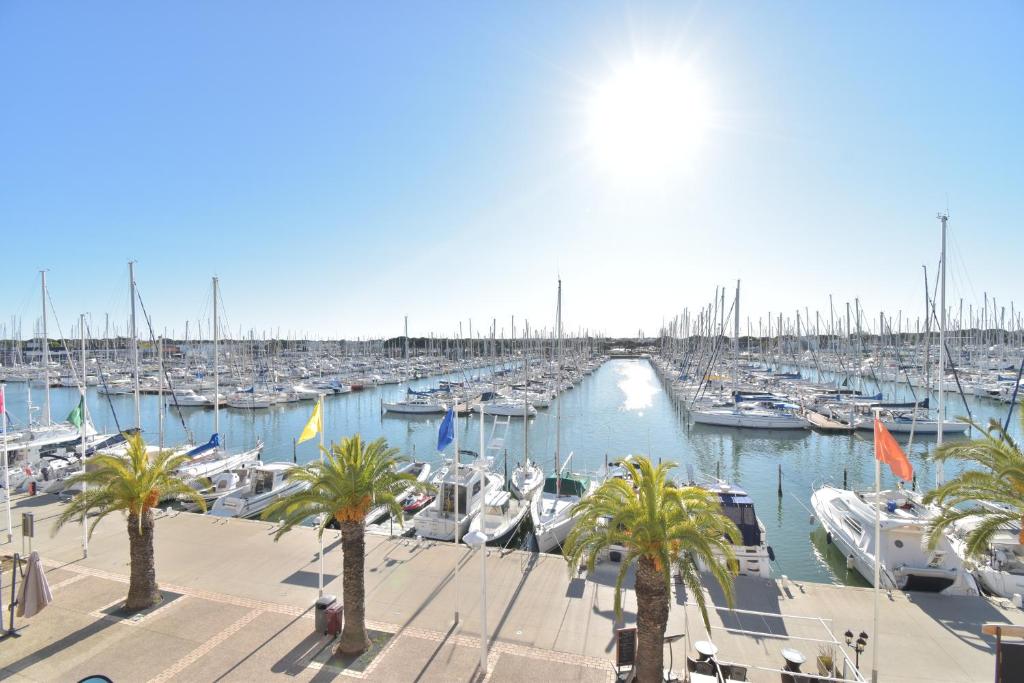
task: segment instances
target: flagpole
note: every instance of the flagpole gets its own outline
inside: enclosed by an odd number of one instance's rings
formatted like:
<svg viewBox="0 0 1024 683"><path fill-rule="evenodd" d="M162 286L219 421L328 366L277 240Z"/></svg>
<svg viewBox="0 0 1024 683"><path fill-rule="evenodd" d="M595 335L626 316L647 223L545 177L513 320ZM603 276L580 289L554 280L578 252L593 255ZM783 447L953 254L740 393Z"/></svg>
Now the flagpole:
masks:
<svg viewBox="0 0 1024 683"><path fill-rule="evenodd" d="M453 410L454 454L454 481L458 482L459 476L459 434L457 421L458 415L458 393L455 397L455 406ZM454 624L459 625L459 593L458 574L460 555L457 551L455 557L454 575L453 579L454 593ZM459 493L457 483L454 488L455 518L454 540L457 549L459 541Z"/></svg>
<svg viewBox="0 0 1024 683"><path fill-rule="evenodd" d="M88 413L86 397L86 360L85 317L83 313L80 317L81 349L81 400L82 404L81 425L81 460L83 473L86 468L86 443L88 420ZM86 514L83 508L82 521L82 539L83 557L88 558L88 530ZM82 482L82 495L86 495L87 487L87 482Z"/></svg>
<svg viewBox="0 0 1024 683"><path fill-rule="evenodd" d="M319 534L319 563L318 586L318 597L322 597L324 592L324 547L322 531ZM321 394L319 399L317 408L319 412L319 426L320 458L321 466L323 463L324 436L323 421L323 394ZM321 515L321 524L324 522L323 515Z"/></svg>
<svg viewBox="0 0 1024 683"><path fill-rule="evenodd" d="M880 463L877 451L877 439L880 409L875 407L874 412L875 420L874 439L876 443L876 450L874 463L875 469L875 534L874 551L875 559L874 566L873 617L874 643L872 649L872 683L878 683L878 655L880 638L879 627L879 596L880 574Z"/></svg>
<svg viewBox="0 0 1024 683"><path fill-rule="evenodd" d="M3 459L4 481L5 502L7 517L7 542L11 543L13 539L12 530L13 528L10 495L10 486L7 438L8 440L7 425L6 400L5 391L5 384L0 384L0 421L2 421L3 433Z"/></svg>

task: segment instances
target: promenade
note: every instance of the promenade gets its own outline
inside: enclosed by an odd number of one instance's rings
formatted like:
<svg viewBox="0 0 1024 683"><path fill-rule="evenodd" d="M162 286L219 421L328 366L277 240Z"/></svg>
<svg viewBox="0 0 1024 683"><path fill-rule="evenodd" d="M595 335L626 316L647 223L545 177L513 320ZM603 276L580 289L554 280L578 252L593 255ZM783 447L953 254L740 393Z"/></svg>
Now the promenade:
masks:
<svg viewBox="0 0 1024 683"><path fill-rule="evenodd" d="M36 513L34 548L42 555L55 601L35 618L18 620L22 637L0 640L0 675L14 681L71 681L100 672L117 681L229 681L365 679L379 681L613 681L614 636L613 587L617 565L602 567L591 575L571 578L563 557L491 550L487 560L487 627L491 640L486 672L480 671L480 557L470 548L374 535L367 536L367 624L383 647L372 660L343 663L332 658L329 639L313 632L313 603L317 596L318 545L312 528L296 530L273 542L273 523L220 519L185 513L161 513L156 525L156 562L159 584L168 597L155 611L128 619L115 611L127 590L128 550L123 518L111 516L101 522L83 559L80 525L68 525L55 537L49 530L62 505L55 497L15 497L15 524L26 509ZM871 647L880 646L881 681L992 681L994 641L979 634L985 622L1024 624L1020 610L985 599L897 593L883 598L881 634L871 633L860 667L870 677ZM830 628L841 643L844 630L872 631L871 590L822 584L739 579L737 607L776 615L713 614L711 636L724 660L778 669L783 647L802 650L812 671L818 644ZM696 611L675 591L668 633L689 631L690 641L709 638ZM341 596L339 533L325 535L326 592ZM692 643L682 639L671 647L678 671ZM0 545L3 555L22 551L21 529L16 525L13 543ZM624 604L626 626L635 622L635 600L629 591ZM750 669L750 681L778 681L778 674ZM10 563L4 569L4 606L9 599Z"/></svg>

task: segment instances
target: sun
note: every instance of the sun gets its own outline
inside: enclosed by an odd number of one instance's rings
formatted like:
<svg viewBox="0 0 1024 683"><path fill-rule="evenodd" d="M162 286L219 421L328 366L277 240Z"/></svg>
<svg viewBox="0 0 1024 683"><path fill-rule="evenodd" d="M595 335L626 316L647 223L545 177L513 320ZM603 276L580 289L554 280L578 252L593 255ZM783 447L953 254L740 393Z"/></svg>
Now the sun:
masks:
<svg viewBox="0 0 1024 683"><path fill-rule="evenodd" d="M663 177L690 163L697 148L705 136L710 120L710 105L705 87L690 65L673 59L637 59L616 69L606 81L594 90L587 107L586 143L598 164L613 175L629 180L648 180Z"/></svg>

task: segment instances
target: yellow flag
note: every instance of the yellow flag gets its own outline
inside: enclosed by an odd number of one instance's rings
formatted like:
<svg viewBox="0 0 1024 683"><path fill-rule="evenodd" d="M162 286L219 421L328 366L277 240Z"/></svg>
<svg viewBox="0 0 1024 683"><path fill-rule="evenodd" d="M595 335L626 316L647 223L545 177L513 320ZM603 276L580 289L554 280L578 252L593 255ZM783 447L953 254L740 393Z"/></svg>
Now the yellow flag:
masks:
<svg viewBox="0 0 1024 683"><path fill-rule="evenodd" d="M297 442L302 443L313 438L322 431L323 427L322 408L322 397L316 403L313 413L305 426Z"/></svg>

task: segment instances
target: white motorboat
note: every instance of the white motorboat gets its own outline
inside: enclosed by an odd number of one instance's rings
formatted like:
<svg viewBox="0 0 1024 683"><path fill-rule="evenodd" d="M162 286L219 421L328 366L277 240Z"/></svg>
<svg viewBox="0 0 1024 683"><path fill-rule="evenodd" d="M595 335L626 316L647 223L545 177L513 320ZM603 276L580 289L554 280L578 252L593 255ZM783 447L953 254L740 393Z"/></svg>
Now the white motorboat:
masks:
<svg viewBox="0 0 1024 683"><path fill-rule="evenodd" d="M469 529L470 523L479 513L483 498L486 490L500 489L500 484L494 487L494 479L487 475L475 464L460 463L457 469L449 462L437 486L439 490L436 499L413 516L413 523L417 535L432 539L449 541L455 539L457 533L460 540Z"/></svg>
<svg viewBox="0 0 1024 683"><path fill-rule="evenodd" d="M535 463L527 459L526 464L518 464L513 470L510 476L510 492L521 500L531 500L538 495L544 484L544 475L542 469Z"/></svg>
<svg viewBox="0 0 1024 683"><path fill-rule="evenodd" d="M530 500L522 500L515 497L508 491L499 487L489 489L485 497L483 511L471 522L471 529L482 530L487 538L486 544L505 547L515 535L530 509Z"/></svg>
<svg viewBox="0 0 1024 683"><path fill-rule="evenodd" d="M722 482L716 484L701 486L717 496L722 513L735 523L742 537L739 543L733 544L737 574L767 578L771 576L771 562L774 558L774 551L767 544L765 526L756 513L752 498L743 490ZM707 567L698 561L698 565L701 571L706 571Z"/></svg>
<svg viewBox="0 0 1024 683"><path fill-rule="evenodd" d="M900 489L879 492L855 492L824 485L812 494L811 501L815 513L826 532L828 540L847 556L848 564L872 584L876 554L874 531L876 510L880 520L880 587L933 592L955 595L979 595L978 585L945 537L934 550L926 550L927 526L937 514L937 509L921 504L916 494Z"/></svg>
<svg viewBox="0 0 1024 683"><path fill-rule="evenodd" d="M212 400L198 393L192 389L186 388L178 388L173 389L172 396L168 402L169 405L177 405L183 407L211 407L215 404Z"/></svg>
<svg viewBox="0 0 1024 683"><path fill-rule="evenodd" d="M317 400L322 395L326 393L334 393L333 391L322 389L300 384L293 387L292 391L298 396L299 400Z"/></svg>
<svg viewBox="0 0 1024 683"><path fill-rule="evenodd" d="M997 529L984 555L968 557L966 551L966 536L977 527L982 518L972 516L957 521L948 529L946 534L953 549L971 570L985 591L1010 600L1015 594L1024 596L1024 546L1020 541L1020 525L1008 525ZM994 504L981 503L986 506Z"/></svg>
<svg viewBox="0 0 1024 683"><path fill-rule="evenodd" d="M259 515L273 502L286 496L305 490L309 487L309 483L287 478L288 473L299 466L291 463L275 462L253 468L250 473L250 484L216 499L209 512L213 516L251 518Z"/></svg>
<svg viewBox="0 0 1024 683"><path fill-rule="evenodd" d="M251 476L254 471L264 466L260 460L245 461L236 467L217 473L208 479L198 480L193 480L192 484L202 496L208 508L219 498L246 489L250 484ZM187 511L198 511L199 507L191 499L179 497Z"/></svg>

